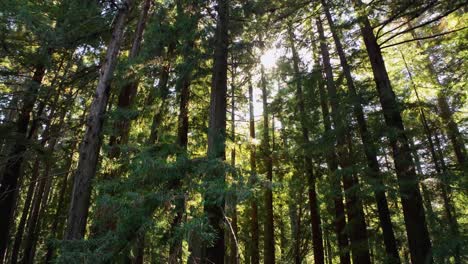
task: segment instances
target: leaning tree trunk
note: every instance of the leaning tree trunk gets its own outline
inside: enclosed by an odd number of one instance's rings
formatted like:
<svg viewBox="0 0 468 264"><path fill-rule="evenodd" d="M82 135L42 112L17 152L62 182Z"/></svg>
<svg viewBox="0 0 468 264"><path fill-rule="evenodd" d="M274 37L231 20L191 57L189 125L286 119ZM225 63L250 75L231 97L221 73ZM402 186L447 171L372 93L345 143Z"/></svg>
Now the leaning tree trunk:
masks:
<svg viewBox="0 0 468 264"><path fill-rule="evenodd" d="M227 92L227 64L229 35L228 31L229 17L229 0L217 0L217 6L218 14L214 46L214 60L213 65L210 104L210 109L208 139L208 157L212 159L225 160L226 125L226 112L227 104L226 100ZM216 233L215 241L210 245L204 245L204 250L207 257L202 256L202 261L210 263L223 263L225 254L224 243L224 232L223 227L224 223L224 198L211 193L205 193L205 200L210 201L205 205L204 210L208 217L209 223ZM225 176L224 171L220 168L216 168L213 174L208 177L209 181L218 182L224 186Z"/></svg>
<svg viewBox="0 0 468 264"><path fill-rule="evenodd" d="M393 230L390 213L386 196L384 189L384 185L377 157L376 149L372 141L371 135L368 128L363 109L360 102L360 98L357 93L351 73L351 69L348 63L343 47L339 38L339 33L335 26L327 4L325 0L321 0L322 4L334 41L340 60L343 72L345 76L347 85L353 105L354 114L358 124L359 132L363 145L369 171L368 175L374 186L374 196L377 204L378 214L383 233L384 241L387 257L393 263L400 263L397 244Z"/></svg>
<svg viewBox="0 0 468 264"><path fill-rule="evenodd" d="M350 151L346 146L346 135L348 132L348 128L343 121L346 117L343 113L340 113L337 90L335 85L329 53L321 20L318 16L316 22L320 40L320 46L326 78L327 84L328 97L332 112L331 113L332 118L336 134L336 151L339 163L344 172L343 179L343 184L345 192L346 205L351 246L352 256L354 263L370 264L370 260L369 247L367 237L367 230L361 201L359 197L359 185L350 172L345 172L351 168Z"/></svg>
<svg viewBox="0 0 468 264"><path fill-rule="evenodd" d="M80 152L77 170L75 172L72 196L68 218L65 239L69 240L82 239L85 233L92 188L91 183L96 173L96 169L102 138L102 128L110 91L110 84L117 61L117 57L119 52L128 13L133 4L133 0L126 0L118 11L113 30L112 37L109 43L106 56L100 72L100 76L95 96L91 105L86 124L86 131L80 147Z"/></svg>
<svg viewBox="0 0 468 264"><path fill-rule="evenodd" d="M308 195L311 218L312 233L314 257L315 263L322 264L324 263L324 249L322 235L321 218L317 199L316 184L316 179L313 170L313 164L310 156L306 150L301 150L304 152L303 156L305 168L305 173L307 177L308 185ZM302 84L299 66L299 56L298 56L294 41L294 35L290 26L288 30L293 56L293 63L295 75L294 75L296 83L296 95L298 102L298 106L302 135L303 144L307 145L310 143L309 136L309 131L307 126L306 113L304 101L304 95L302 89Z"/></svg>
<svg viewBox="0 0 468 264"><path fill-rule="evenodd" d="M16 139L10 151L4 168L2 177L0 177L0 195L3 197L0 200L0 225L0 263L3 263L5 252L8 245L10 227L13 221L14 208L16 203L18 183L21 177L21 169L24 158L24 153L27 147L27 133L30 116L38 95L38 90L41 84L45 74L46 68L44 64L40 62L35 68L32 80L27 82L24 96L22 99L22 106L19 113L15 129ZM50 56L52 50L48 49L47 54Z"/></svg>
<svg viewBox="0 0 468 264"><path fill-rule="evenodd" d="M114 122L114 133L110 138L109 144L111 148L110 158L119 158L120 153L119 145L123 145L128 143L131 121L128 117L120 117ZM138 57L143 37L143 33L146 27L149 10L151 6L151 0L145 0L140 13L131 49L129 55L128 60L133 60ZM134 79L128 81L121 89L118 97L117 108L127 112L132 107L138 88L138 79Z"/></svg>
<svg viewBox="0 0 468 264"><path fill-rule="evenodd" d="M360 14L360 26L373 72L378 94L382 108L386 125L392 130L392 134L389 138L393 152L393 156L398 180L405 223L411 256L412 263L432 263L432 248L427 227L421 195L418 186L418 180L413 161L411 157L411 152L401 115L401 111L398 105L395 94L392 88L383 57L369 21L366 15L362 15L362 4L360 0L353 0L357 9Z"/></svg>

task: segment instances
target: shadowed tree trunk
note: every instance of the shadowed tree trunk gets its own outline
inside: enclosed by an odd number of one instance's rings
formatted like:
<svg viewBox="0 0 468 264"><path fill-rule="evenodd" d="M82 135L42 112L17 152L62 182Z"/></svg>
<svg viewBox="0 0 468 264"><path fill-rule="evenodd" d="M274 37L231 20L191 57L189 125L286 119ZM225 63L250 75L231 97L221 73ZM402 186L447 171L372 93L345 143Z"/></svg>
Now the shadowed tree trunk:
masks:
<svg viewBox="0 0 468 264"><path fill-rule="evenodd" d="M114 133L110 138L109 146L111 147L110 158L118 158L120 155L120 150L119 145L124 145L128 143L131 121L124 112L123 117L119 115L118 119L114 123ZM150 0L145 0L142 7L139 17L134 35L132 46L129 55L128 60L131 61L138 57L141 45L149 11L152 1ZM137 93L139 80L132 77L133 79L128 81L121 89L118 97L117 108L123 111L129 111L134 103L134 100Z"/></svg>
<svg viewBox="0 0 468 264"><path fill-rule="evenodd" d="M376 148L372 142L372 138L366 122L363 109L361 105L361 98L358 96L351 73L351 70L346 57L343 47L339 38L339 33L336 28L326 2L326 0L321 0L322 4L334 41L340 60L341 66L346 79L346 82L353 105L353 110L358 124L359 132L363 145L369 171L368 173L369 179L373 184L374 190L374 196L377 204L378 214L383 233L384 241L387 257L391 263L400 263L398 252L397 244L393 230L388 204L384 189L385 187L383 183L381 174L377 158Z"/></svg>
<svg viewBox="0 0 468 264"><path fill-rule="evenodd" d="M311 217L312 235L313 243L314 259L315 263L322 264L324 263L324 249L323 244L321 222L316 190L316 179L313 170L313 164L310 156L305 149L303 151L303 157L308 186L308 192L309 206ZM299 66L299 57L297 53L294 41L294 35L291 26L288 27L289 39L293 55L294 76L296 84L296 95L298 102L299 117L301 126L302 138L302 144L306 145L310 143L309 136L309 130L307 126L307 123L304 100L304 95L302 89L302 84Z"/></svg>
<svg viewBox="0 0 468 264"><path fill-rule="evenodd" d="M208 134L208 157L212 159L225 160L226 122L226 112L227 104L226 100L227 92L227 64L229 36L228 30L229 18L229 0L217 0L217 9L218 13L214 46L214 60L213 65L210 104L209 129ZM219 264L224 262L225 249L224 246L225 242L223 224L224 226L224 197L217 197L217 195L207 192L204 200L209 202L205 203L204 210L208 217L209 223L216 233L216 237L211 246L204 244L204 250L207 257L202 256L202 262ZM209 176L209 181L218 182L217 186L224 186L225 176L224 169L220 168L215 168L216 172Z"/></svg>
<svg viewBox="0 0 468 264"><path fill-rule="evenodd" d="M326 160L329 173L330 173L330 182L333 188L333 198L335 219L334 220L334 230L337 238L338 248L340 256L340 264L351 264L349 249L348 248L349 245L348 236L345 232L346 223L345 212L343 201L343 196L341 184L335 173L338 168L338 162L336 154L332 146L327 146ZM324 88L322 73L322 70L318 54L319 52L316 46L316 42L312 42L314 53L314 74L316 74L317 81L317 85L319 92L321 109L324 128L324 136L331 133L331 123L329 110L327 102L327 94Z"/></svg>
<svg viewBox="0 0 468 264"><path fill-rule="evenodd" d="M361 0L353 0L360 17L360 24L361 32L372 68L378 94L382 108L385 121L388 128L392 130L392 134L389 138L393 153L403 209L404 218L411 256L412 263L432 263L432 247L427 228L422 199L418 186L418 179L415 170L414 164L411 158L411 153L401 115L401 111L392 88L380 48L378 44L367 16L363 14L362 5Z"/></svg>
<svg viewBox="0 0 468 264"><path fill-rule="evenodd" d="M268 100L267 85L265 75L264 66L261 64L261 83L262 91L263 113L263 135L262 154L264 161L268 183L265 192L265 204L266 216L264 226L264 264L270 264L275 263L275 245L274 230L273 207L273 197L272 188L273 172L272 155L270 146L269 127L269 112L267 98Z"/></svg>
<svg viewBox="0 0 468 264"><path fill-rule="evenodd" d="M72 196L66 230L65 239L69 240L82 239L85 233L92 188L92 180L95 176L98 159L102 138L102 128L110 91L110 84L117 61L117 57L119 52L128 13L133 4L133 0L126 0L119 8L115 22L111 39L108 46L106 57L102 66L98 84L93 102L92 102L86 124L86 131L80 147L80 151L78 167L75 173Z"/></svg>
<svg viewBox="0 0 468 264"><path fill-rule="evenodd" d="M18 183L21 177L21 169L24 158L24 153L27 147L27 133L30 116L37 98L39 87L41 86L46 70L45 64L41 63L36 66L31 80L26 83L26 90L22 101L22 105L17 118L15 130L15 140L8 155L8 159L4 168L2 177L0 177L0 196L3 196L0 200L0 231L0 263L3 263L5 252L8 245L10 227L13 221L14 207L16 203ZM47 56L50 56L52 50L47 50Z"/></svg>
<svg viewBox="0 0 468 264"><path fill-rule="evenodd" d="M39 158L37 156L33 166L33 167L29 185L22 212L20 220L17 228L14 242L13 247L11 251L11 258L10 262L14 264L18 262L19 253L23 237L25 226L26 226L26 222L35 190L37 185L37 180L39 172L40 166Z"/></svg>
<svg viewBox="0 0 468 264"><path fill-rule="evenodd" d="M250 263L254 264L258 264L260 260L259 251L259 234L258 211L258 206L256 196L254 192L250 201L250 235L251 239L249 243L250 245ZM249 83L249 136L251 141L250 148L250 177L249 181L251 185L257 184L256 154L256 147L255 142L256 138L255 131L254 108L253 88L251 83Z"/></svg>
<svg viewBox="0 0 468 264"><path fill-rule="evenodd" d="M353 177L352 173L345 170L350 170L351 166L350 154L349 150L346 146L346 135L348 132L348 128L344 121L346 117L345 113L340 113L338 98L338 94L335 86L330 57L322 25L321 19L317 17L316 23L320 39L320 46L326 78L327 84L328 97L332 112L331 113L337 144L335 148L339 163L343 171L343 184L345 192L346 206L346 212L348 217L349 235L351 243L352 258L354 263L366 264L370 264L369 248L367 238L367 230L361 201L358 195L360 191L359 184Z"/></svg>

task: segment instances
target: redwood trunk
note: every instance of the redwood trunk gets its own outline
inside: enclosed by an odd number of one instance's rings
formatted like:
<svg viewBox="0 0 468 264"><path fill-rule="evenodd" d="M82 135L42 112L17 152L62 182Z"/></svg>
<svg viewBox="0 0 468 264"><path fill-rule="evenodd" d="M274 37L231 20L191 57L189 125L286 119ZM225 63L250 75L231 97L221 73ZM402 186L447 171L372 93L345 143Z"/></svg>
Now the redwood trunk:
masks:
<svg viewBox="0 0 468 264"><path fill-rule="evenodd" d="M208 157L214 159L225 160L226 121L226 112L227 104L226 100L227 94L227 64L229 35L228 31L229 17L229 0L217 0L217 7L218 13L215 40L213 70L210 103L210 109L208 139ZM217 197L213 194L207 193L204 199L212 202L207 204L204 209L208 217L209 223L216 232L216 237L211 246L205 245L206 255L206 261L204 257L202 262L223 263L225 253L224 244L224 217L223 213L224 209L224 197ZM224 183L225 177L224 172L218 172L210 176L211 180L222 182ZM223 202L214 204L213 201L219 201Z"/></svg>
<svg viewBox="0 0 468 264"><path fill-rule="evenodd" d="M360 102L360 98L357 93L351 73L351 70L346 57L343 47L339 38L339 34L335 26L327 4L325 0L321 0L334 41L340 61L350 95L352 99L354 114L358 124L359 132L363 145L369 171L368 175L374 186L374 196L377 204L378 214L383 233L384 241L387 257L390 259L391 263L400 263L397 244L394 234L390 213L382 179L375 146L374 146L370 132L368 131L367 122L365 118L363 109Z"/></svg>
<svg viewBox="0 0 468 264"><path fill-rule="evenodd" d="M128 0L123 3L118 12L112 35L107 51L106 57L101 69L99 81L86 123L87 128L81 144L78 165L74 179L73 190L68 219L68 224L65 236L65 239L69 240L82 239L85 235L87 219L90 202L93 178L95 177L102 137L102 128L110 91L110 84L116 64L127 16L133 3L133 0Z"/></svg>
<svg viewBox="0 0 468 264"><path fill-rule="evenodd" d="M366 48L370 60L379 97L383 112L386 125L390 129L396 134L389 137L391 148L392 146L393 155L399 186L402 204L405 223L411 256L411 261L416 264L423 263L432 263L432 247L427 228L424 210L421 195L418 186L418 179L415 170L414 164L411 158L411 152L401 115L401 111L396 100L385 65L382 54L367 16L361 15L360 17L361 21L360 25ZM362 3L358 0L353 0L358 9L362 8Z"/></svg>

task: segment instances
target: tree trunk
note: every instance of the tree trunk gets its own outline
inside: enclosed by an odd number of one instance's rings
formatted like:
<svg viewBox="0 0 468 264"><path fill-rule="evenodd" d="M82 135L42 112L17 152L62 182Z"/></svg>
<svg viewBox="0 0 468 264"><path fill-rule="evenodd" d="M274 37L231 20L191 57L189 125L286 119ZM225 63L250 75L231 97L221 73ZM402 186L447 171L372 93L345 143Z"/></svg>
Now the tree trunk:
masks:
<svg viewBox="0 0 468 264"><path fill-rule="evenodd" d="M366 157L368 169L369 169L368 175L374 188L374 196L377 204L378 214L383 233L385 247L390 263L400 263L397 244L394 234L387 200L384 189L385 187L381 177L381 174L377 157L376 149L372 141L372 137L368 129L367 124L361 104L361 98L358 96L351 73L351 70L346 57L343 47L339 38L339 33L335 26L327 4L325 0L321 0L322 4L334 41L340 60L343 72L345 76L347 85L353 105L354 114L357 121L360 135Z"/></svg>
<svg viewBox="0 0 468 264"><path fill-rule="evenodd" d="M37 156L33 166L32 173L28 189L23 208L21 217L17 228L14 242L12 250L10 263L14 264L17 263L20 249L22 241L27 218L28 218L28 214L36 187L36 181L38 177L40 166L39 158Z"/></svg>
<svg viewBox="0 0 468 264"><path fill-rule="evenodd" d="M227 74L227 64L229 33L228 34L229 14L229 0L217 0L217 7L218 12L215 39L214 56L212 82L210 102L210 109L208 139L208 157L214 159L225 160L226 123L226 116ZM208 192L205 196L205 200L210 201L210 203L205 204L204 210L208 217L209 223L215 231L216 237L212 245L203 245L207 256L202 258L203 262L223 263L225 251L224 246L224 232L223 227L224 223L224 199ZM225 178L224 170L216 169L216 173L210 176L210 181L217 181L224 184ZM213 203L213 201L221 201L221 203Z"/></svg>
<svg viewBox="0 0 468 264"><path fill-rule="evenodd" d="M251 235L250 244L250 262L253 264L258 264L260 260L259 253L259 234L258 211L258 207L255 193L253 193L250 202L250 231ZM251 83L249 83L249 136L251 141L250 148L250 176L249 183L253 185L257 184L256 155L256 151L255 138L256 138L255 131L254 108L253 88Z"/></svg>
<svg viewBox="0 0 468 264"><path fill-rule="evenodd" d="M263 135L262 154L264 161L268 183L265 193L265 205L266 215L264 227L264 264L270 264L275 263L275 245L274 230L273 207L273 197L272 188L273 172L272 155L270 146L269 127L269 112L267 98L268 98L267 87L264 68L261 64L261 79L262 91L263 113Z"/></svg>
<svg viewBox="0 0 468 264"><path fill-rule="evenodd" d="M303 150L303 157L305 168L305 173L307 178L309 206L311 217L312 235L313 243L314 259L315 263L324 264L324 249L323 244L321 222L316 190L316 180L313 171L313 165L312 160L309 154L306 150ZM301 143L306 145L310 143L309 136L309 132L307 124L304 100L304 95L302 89L302 84L299 66L299 57L296 50L294 40L294 35L290 24L288 28L289 38L293 56L294 77L296 82L296 95L298 102L299 117L300 121L303 142Z"/></svg>
<svg viewBox="0 0 468 264"><path fill-rule="evenodd" d="M92 180L96 174L96 170L102 138L102 128L110 91L110 84L116 64L121 42L123 38L123 34L127 16L133 3L133 0L128 0L123 3L118 12L113 30L112 37L109 43L105 60L101 68L99 81L94 99L91 106L86 125L87 126L85 134L81 144L78 165L74 179L73 190L68 219L68 224L65 236L66 240L83 239L85 232L92 187Z"/></svg>
<svg viewBox="0 0 468 264"><path fill-rule="evenodd" d="M71 148L71 153L67 160L65 167L64 165L65 171L64 176L61 185L58 196L57 207L56 207L54 216L50 231L50 237L60 239L61 237L59 234L59 222L62 220L64 212L65 197L68 185L68 181L69 173L73 160L74 151L75 147L74 143ZM54 253L54 249L52 245L47 245L47 250L44 263L50 263L52 259Z"/></svg>
<svg viewBox="0 0 468 264"><path fill-rule="evenodd" d="M415 170L414 164L411 158L411 154L401 115L401 111L396 100L385 65L381 51L379 47L367 16L360 14L361 24L360 22L361 32L365 43L372 68L377 89L383 112L386 125L392 130L392 134L389 138L392 148L402 203L406 229L411 257L412 263L432 263L432 248L427 227L421 195L418 186L418 179ZM358 0L353 0L358 10L362 8L362 3Z"/></svg>
<svg viewBox="0 0 468 264"><path fill-rule="evenodd" d="M346 146L346 133L348 133L348 128L343 121L344 117L339 108L338 96L334 80L332 69L330 62L330 57L322 25L320 18L316 18L316 22L320 40L320 46L327 83L328 96L331 107L332 118L336 134L336 152L338 157L338 161L343 171L343 184L345 192L346 204L346 211L348 218L348 222L351 244L352 257L354 263L370 264L369 246L368 246L366 225L361 201L358 196L359 190L359 185L353 178L352 173L345 170L350 170L351 164L349 149Z"/></svg>
<svg viewBox="0 0 468 264"><path fill-rule="evenodd" d="M131 119L119 116L118 119L114 123L114 133L110 138L109 146L111 147L110 158L118 158L120 155L120 145L124 145L128 143L130 129ZM130 61L134 60L139 54L140 49L149 11L152 1L150 0L145 0L138 20L132 45L128 59ZM138 79L131 79L121 89L118 98L117 108L127 112L132 107L138 87Z"/></svg>
<svg viewBox="0 0 468 264"><path fill-rule="evenodd" d="M238 245L238 235L237 212L237 194L233 193L230 198L228 202L229 210L229 214L231 218L231 222L230 225L233 230L228 230L229 236L229 242L230 254L228 257L228 264L240 264ZM236 123L235 114L235 101L236 103L235 94L235 85L236 69L237 65L235 64L234 59L232 59L233 67L232 65L231 80L231 139L234 143L231 152L231 167L235 169L236 163L236 138L235 134L236 132L235 127ZM234 174L231 180L235 181Z"/></svg>
<svg viewBox="0 0 468 264"><path fill-rule="evenodd" d="M44 77L46 69L44 64L38 64L36 67L31 81L27 82L26 86L26 90L16 124L15 132L16 134L16 139L11 149L3 171L3 175L0 179L0 195L3 197L0 200L0 224L0 263L3 263L4 257L9 240L9 235L10 227L13 222L14 208L16 203L18 183L21 177L21 169L24 158L24 153L26 150L27 133L30 116L37 98L38 91ZM47 54L50 55L51 51L50 49Z"/></svg>

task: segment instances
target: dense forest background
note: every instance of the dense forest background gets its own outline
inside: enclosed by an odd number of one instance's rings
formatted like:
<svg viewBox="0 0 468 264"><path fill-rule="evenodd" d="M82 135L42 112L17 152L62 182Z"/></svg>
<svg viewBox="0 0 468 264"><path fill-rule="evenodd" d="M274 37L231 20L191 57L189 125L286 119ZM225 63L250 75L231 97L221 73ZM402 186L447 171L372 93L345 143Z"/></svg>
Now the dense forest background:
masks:
<svg viewBox="0 0 468 264"><path fill-rule="evenodd" d="M468 25L467 2L460 0L172 0L0 0L0 263L250 263L366 264L370 263L457 264L468 263L468 159L466 149L468 129Z"/></svg>

